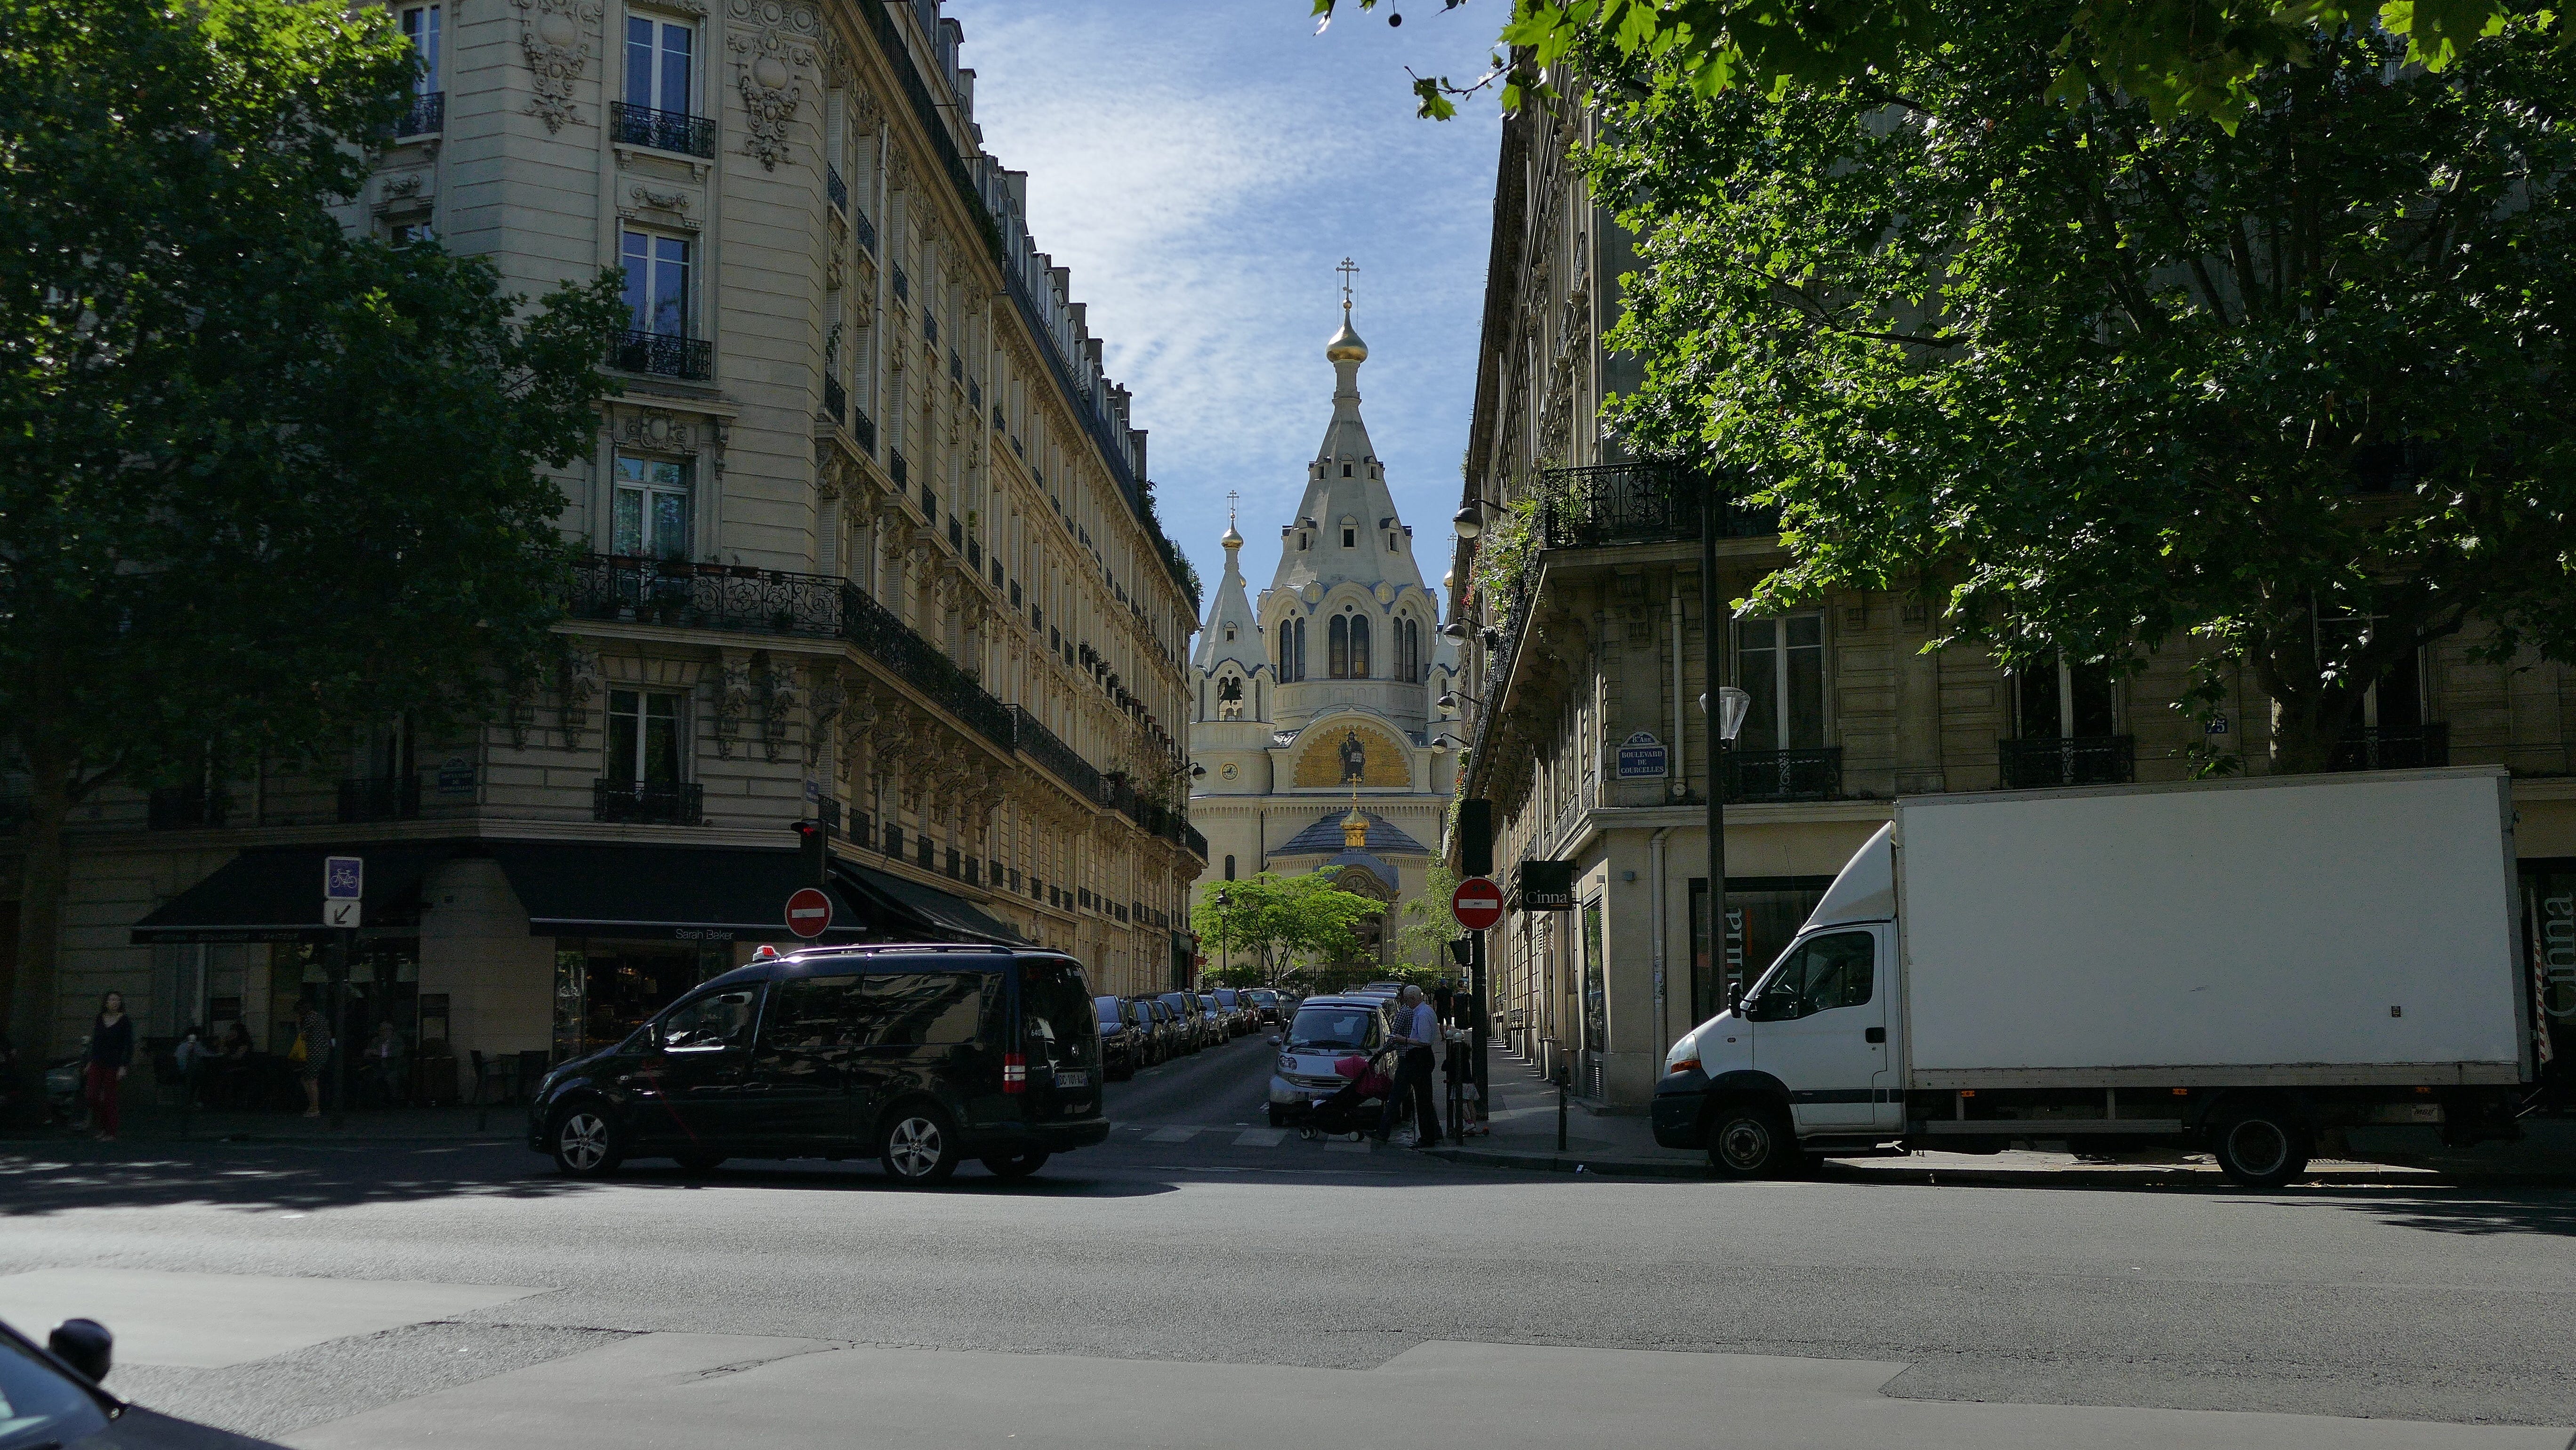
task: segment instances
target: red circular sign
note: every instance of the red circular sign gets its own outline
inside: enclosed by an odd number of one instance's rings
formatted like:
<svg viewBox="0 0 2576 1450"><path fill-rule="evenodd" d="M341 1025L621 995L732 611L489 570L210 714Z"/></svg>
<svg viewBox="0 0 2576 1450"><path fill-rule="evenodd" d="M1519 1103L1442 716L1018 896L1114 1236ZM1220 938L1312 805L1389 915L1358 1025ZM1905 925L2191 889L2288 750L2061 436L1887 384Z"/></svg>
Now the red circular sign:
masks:
<svg viewBox="0 0 2576 1450"><path fill-rule="evenodd" d="M1499 923L1503 915L1503 898L1501 889L1491 879L1476 877L1462 881L1453 893L1452 904L1453 915L1462 928L1472 931L1486 930Z"/></svg>
<svg viewBox="0 0 2576 1450"><path fill-rule="evenodd" d="M794 892L787 901L785 914L786 926L799 937L810 940L818 937L832 924L833 908L830 897L819 888L807 887Z"/></svg>

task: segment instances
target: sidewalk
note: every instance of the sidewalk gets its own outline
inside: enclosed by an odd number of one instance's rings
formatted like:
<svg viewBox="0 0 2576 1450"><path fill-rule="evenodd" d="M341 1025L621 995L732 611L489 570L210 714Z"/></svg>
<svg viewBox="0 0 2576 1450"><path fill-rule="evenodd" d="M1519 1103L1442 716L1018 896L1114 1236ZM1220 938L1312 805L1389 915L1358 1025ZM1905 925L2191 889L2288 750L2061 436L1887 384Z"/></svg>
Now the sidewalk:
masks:
<svg viewBox="0 0 2576 1450"><path fill-rule="evenodd" d="M483 1107L361 1109L348 1112L342 1129L332 1130L329 1117L307 1118L295 1112L250 1112L200 1109L186 1115L174 1104L129 1102L124 1111L120 1142L139 1143L195 1142L381 1144L428 1142L516 1142L525 1137L527 1109L520 1104L493 1103ZM88 1135L77 1130L56 1130L39 1138L13 1141L86 1140Z"/></svg>
<svg viewBox="0 0 2576 1450"><path fill-rule="evenodd" d="M1664 1148L1654 1143L1646 1116L1598 1112L1577 1100L1566 1111L1566 1151L1557 1151L1558 1092L1528 1063L1496 1046L1488 1050L1491 1134L1430 1151L1458 1163L1603 1176L1703 1179L1712 1177L1705 1153ZM2433 1129L2351 1129L2351 1150L2368 1158L2315 1159L2301 1182L2318 1185L2392 1187L2576 1187L2576 1120L2525 1120L2525 1141L2463 1150L2443 1149ZM2072 1153L2010 1150L1992 1155L1920 1152L1825 1160L1817 1170L1820 1178L1909 1184L2021 1186L2212 1187L2225 1183L2207 1154L2172 1150L2111 1155L2111 1161L2080 1159Z"/></svg>

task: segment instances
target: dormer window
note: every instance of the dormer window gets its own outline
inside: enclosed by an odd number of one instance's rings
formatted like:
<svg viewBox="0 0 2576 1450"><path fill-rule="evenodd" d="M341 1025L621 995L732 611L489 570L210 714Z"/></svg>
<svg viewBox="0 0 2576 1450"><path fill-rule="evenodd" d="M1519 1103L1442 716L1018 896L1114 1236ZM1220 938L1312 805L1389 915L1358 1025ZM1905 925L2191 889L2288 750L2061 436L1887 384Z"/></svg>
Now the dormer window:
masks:
<svg viewBox="0 0 2576 1450"><path fill-rule="evenodd" d="M1230 623L1225 627L1225 641L1234 642L1237 638L1237 626Z"/></svg>
<svg viewBox="0 0 2576 1450"><path fill-rule="evenodd" d="M1352 548L1356 546L1356 529L1347 527L1342 530L1342 546L1346 548Z"/></svg>
<svg viewBox="0 0 2576 1450"><path fill-rule="evenodd" d="M1353 465L1346 463L1342 465L1342 476L1348 478L1353 476Z"/></svg>

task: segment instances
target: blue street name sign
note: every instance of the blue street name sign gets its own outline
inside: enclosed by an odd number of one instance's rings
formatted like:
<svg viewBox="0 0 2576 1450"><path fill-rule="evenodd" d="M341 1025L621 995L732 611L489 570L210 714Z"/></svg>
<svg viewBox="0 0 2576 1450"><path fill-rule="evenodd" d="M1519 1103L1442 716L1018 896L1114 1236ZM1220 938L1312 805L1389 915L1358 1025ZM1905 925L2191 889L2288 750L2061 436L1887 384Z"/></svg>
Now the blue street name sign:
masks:
<svg viewBox="0 0 2576 1450"><path fill-rule="evenodd" d="M1619 747L1617 759L1617 777L1623 779L1664 777L1668 772L1668 753L1664 744L1650 732L1641 731L1631 735Z"/></svg>

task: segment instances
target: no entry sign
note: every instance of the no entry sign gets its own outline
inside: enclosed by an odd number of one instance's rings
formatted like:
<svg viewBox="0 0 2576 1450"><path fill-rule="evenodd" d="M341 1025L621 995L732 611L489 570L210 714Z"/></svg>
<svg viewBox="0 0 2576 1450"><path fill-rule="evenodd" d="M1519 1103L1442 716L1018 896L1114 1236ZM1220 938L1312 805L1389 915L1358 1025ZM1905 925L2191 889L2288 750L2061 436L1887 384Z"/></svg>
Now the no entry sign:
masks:
<svg viewBox="0 0 2576 1450"><path fill-rule="evenodd" d="M1481 931L1496 925L1503 916L1503 900L1501 890L1495 882L1480 876L1463 881L1453 893L1452 902L1453 915L1462 928L1471 931Z"/></svg>
<svg viewBox="0 0 2576 1450"><path fill-rule="evenodd" d="M797 890L788 898L785 915L786 925L798 937L810 940L819 937L831 924L833 909L830 897L821 889L809 887Z"/></svg>

